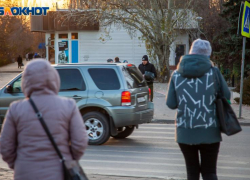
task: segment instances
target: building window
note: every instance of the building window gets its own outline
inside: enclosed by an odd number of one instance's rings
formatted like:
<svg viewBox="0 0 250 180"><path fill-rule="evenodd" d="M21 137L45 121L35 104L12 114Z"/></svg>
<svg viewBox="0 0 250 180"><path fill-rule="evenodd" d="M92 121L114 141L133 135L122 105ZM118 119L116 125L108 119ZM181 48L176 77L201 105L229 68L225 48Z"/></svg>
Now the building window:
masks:
<svg viewBox="0 0 250 180"><path fill-rule="evenodd" d="M59 34L59 39L68 39L68 34Z"/></svg>
<svg viewBox="0 0 250 180"><path fill-rule="evenodd" d="M71 38L72 39L78 39L78 33L72 33Z"/></svg>

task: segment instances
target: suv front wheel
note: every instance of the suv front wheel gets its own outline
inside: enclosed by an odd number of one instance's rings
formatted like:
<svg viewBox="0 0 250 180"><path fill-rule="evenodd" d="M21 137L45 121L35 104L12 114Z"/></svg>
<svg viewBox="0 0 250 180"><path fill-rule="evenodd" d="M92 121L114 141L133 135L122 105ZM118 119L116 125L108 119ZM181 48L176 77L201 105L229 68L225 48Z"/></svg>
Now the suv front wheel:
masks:
<svg viewBox="0 0 250 180"><path fill-rule="evenodd" d="M95 111L91 112L89 112L83 115L83 119L85 124L89 140L89 144L92 145L100 145L106 142L109 138L109 126L107 118L102 113Z"/></svg>
<svg viewBox="0 0 250 180"><path fill-rule="evenodd" d="M123 127L116 129L118 130L118 134L114 136L112 136L113 138L118 139L123 139L129 136L133 133L134 129L134 126L125 126L127 127Z"/></svg>

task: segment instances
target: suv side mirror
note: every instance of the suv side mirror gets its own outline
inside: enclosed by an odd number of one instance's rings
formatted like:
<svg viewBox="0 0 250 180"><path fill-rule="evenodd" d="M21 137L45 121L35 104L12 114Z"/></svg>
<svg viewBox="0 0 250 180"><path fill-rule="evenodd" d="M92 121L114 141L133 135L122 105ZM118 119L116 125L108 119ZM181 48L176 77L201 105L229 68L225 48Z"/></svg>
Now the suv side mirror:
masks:
<svg viewBox="0 0 250 180"><path fill-rule="evenodd" d="M12 93L13 91L13 87L11 85L7 85L6 88L7 93Z"/></svg>

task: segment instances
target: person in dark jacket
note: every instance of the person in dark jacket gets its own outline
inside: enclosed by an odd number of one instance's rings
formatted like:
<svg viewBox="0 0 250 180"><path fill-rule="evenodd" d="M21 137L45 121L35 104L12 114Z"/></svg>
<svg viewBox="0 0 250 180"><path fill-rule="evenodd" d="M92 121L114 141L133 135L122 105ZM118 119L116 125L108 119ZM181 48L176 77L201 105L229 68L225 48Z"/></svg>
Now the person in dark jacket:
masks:
<svg viewBox="0 0 250 180"><path fill-rule="evenodd" d="M17 59L18 67L19 68L21 68L22 64L23 66L22 57L19 55Z"/></svg>
<svg viewBox="0 0 250 180"><path fill-rule="evenodd" d="M122 63L119 61L119 57L115 57L115 63Z"/></svg>
<svg viewBox="0 0 250 180"><path fill-rule="evenodd" d="M173 109L177 109L176 124L176 140L184 156L186 164L187 176L187 180L199 180L200 174L201 173L204 180L217 180L216 168L217 160L220 144L222 140L219 124L216 113L216 106L215 102L217 93L218 84L215 80L215 73L218 73L221 86L225 98L230 99L230 92L224 79L220 72L215 66L213 68L209 58L212 51L209 41L198 39L193 42L189 55L182 56L176 70L173 72L170 80L166 103L169 108Z"/></svg>
<svg viewBox="0 0 250 180"><path fill-rule="evenodd" d="M157 77L157 75L156 70L153 64L149 63L148 58L147 54L146 56L145 54L142 58L142 64L139 65L138 68L144 76L145 80L146 79L149 89L150 87L151 93L151 102L153 102L153 94L154 96L153 89L153 82L155 77L156 79ZM146 75L145 77L145 73L146 71L150 72L154 74L154 78L148 77Z"/></svg>
<svg viewBox="0 0 250 180"><path fill-rule="evenodd" d="M113 63L113 59L107 59L107 63Z"/></svg>
<svg viewBox="0 0 250 180"><path fill-rule="evenodd" d="M28 56L29 61L33 59L33 53L29 53Z"/></svg>

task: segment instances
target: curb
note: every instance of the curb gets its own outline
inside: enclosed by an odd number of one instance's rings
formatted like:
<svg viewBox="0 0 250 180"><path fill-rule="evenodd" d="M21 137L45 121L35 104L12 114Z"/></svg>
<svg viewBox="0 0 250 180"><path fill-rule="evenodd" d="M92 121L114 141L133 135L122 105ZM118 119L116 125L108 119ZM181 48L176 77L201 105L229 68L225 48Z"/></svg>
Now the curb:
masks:
<svg viewBox="0 0 250 180"><path fill-rule="evenodd" d="M22 71L0 71L0 73L20 73L24 71Z"/></svg>
<svg viewBox="0 0 250 180"><path fill-rule="evenodd" d="M152 123L159 124L175 124L175 120L171 120L161 119L154 119L150 122ZM248 123L240 122L240 125L243 126L250 126L250 123Z"/></svg>
<svg viewBox="0 0 250 180"><path fill-rule="evenodd" d="M159 119L152 119L151 123L162 124L175 124L175 120Z"/></svg>
<svg viewBox="0 0 250 180"><path fill-rule="evenodd" d="M240 122L240 125L243 126L250 126L250 123L246 123Z"/></svg>

